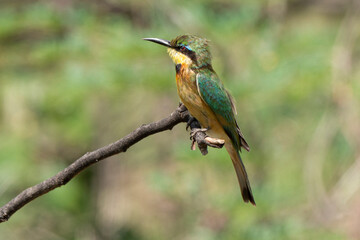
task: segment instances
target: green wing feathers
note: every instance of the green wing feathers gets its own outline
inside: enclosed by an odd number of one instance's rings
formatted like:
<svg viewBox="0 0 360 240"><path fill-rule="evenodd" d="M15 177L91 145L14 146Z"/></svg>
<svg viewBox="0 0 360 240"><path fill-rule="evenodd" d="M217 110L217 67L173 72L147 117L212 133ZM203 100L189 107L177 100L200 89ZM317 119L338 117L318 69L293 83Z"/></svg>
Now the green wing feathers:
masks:
<svg viewBox="0 0 360 240"><path fill-rule="evenodd" d="M211 109L215 114L227 134L232 141L237 150L241 150L241 146L242 147L249 151L249 147L244 138L236 122L235 116L236 110L234 102L231 96L224 87L220 80L214 72L210 71L206 72L201 72L196 75L196 81L198 90L201 97L205 102Z"/></svg>
<svg viewBox="0 0 360 240"><path fill-rule="evenodd" d="M196 82L199 93L204 102L206 103L215 114L218 120L226 133L232 141L232 145L225 145L226 148L232 160L237 176L241 190L242 196L245 202L251 202L254 206L255 203L246 171L239 154L239 151L242 147L249 151L249 147L244 138L236 122L235 115L236 111L234 102L230 94L226 90L216 74L212 71L207 71L205 72L201 72L196 75Z"/></svg>

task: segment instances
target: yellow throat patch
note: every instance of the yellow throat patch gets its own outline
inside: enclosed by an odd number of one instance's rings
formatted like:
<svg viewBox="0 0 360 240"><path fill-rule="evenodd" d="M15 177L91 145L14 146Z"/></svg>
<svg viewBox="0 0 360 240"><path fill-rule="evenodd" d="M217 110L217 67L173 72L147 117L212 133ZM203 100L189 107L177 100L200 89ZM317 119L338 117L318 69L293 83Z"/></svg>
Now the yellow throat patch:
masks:
<svg viewBox="0 0 360 240"><path fill-rule="evenodd" d="M188 65L188 66L192 64L192 60L187 56L186 55L179 52L171 48L168 48L167 51L169 55L172 59L175 64L183 64Z"/></svg>

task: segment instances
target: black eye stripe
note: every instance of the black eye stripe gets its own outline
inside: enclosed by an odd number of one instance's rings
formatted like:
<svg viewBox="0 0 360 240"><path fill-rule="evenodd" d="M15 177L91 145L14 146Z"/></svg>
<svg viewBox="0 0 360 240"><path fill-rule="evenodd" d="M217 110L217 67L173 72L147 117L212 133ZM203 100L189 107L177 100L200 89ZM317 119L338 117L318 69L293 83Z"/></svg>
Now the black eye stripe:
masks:
<svg viewBox="0 0 360 240"><path fill-rule="evenodd" d="M184 46L179 46L178 49L179 51L185 54L188 54L192 52L193 51L191 51L187 48Z"/></svg>
<svg viewBox="0 0 360 240"><path fill-rule="evenodd" d="M179 46L178 49L179 51L184 52L187 50L189 50L184 46Z"/></svg>
<svg viewBox="0 0 360 240"><path fill-rule="evenodd" d="M196 57L195 52L190 50L184 46L179 46L176 48L180 53L184 54L189 57L194 61L196 62Z"/></svg>

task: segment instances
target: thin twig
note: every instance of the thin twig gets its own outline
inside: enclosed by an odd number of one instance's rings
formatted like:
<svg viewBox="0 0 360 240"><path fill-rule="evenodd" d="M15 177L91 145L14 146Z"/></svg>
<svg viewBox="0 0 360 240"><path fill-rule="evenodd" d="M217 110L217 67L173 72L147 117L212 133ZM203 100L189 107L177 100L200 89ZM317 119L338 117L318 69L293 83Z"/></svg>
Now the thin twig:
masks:
<svg viewBox="0 0 360 240"><path fill-rule="evenodd" d="M52 190L66 184L79 173L88 167L104 159L119 153L124 152L130 147L146 137L153 134L167 130L171 130L176 125L182 122L187 122L191 117L184 105L181 105L166 118L149 124L144 124L126 136L111 144L91 152L87 153L75 161L69 166L52 177L34 186L30 187L23 191L2 207L0 209L0 223L6 221L17 211L25 205L40 196L47 193ZM197 142L202 153L207 152L207 146L214 146L211 144L205 145L208 136L202 131L201 134L195 134L193 137ZM196 129L196 126L200 126L196 120L192 122L197 125L190 126L193 131ZM221 139L218 139L221 143Z"/></svg>

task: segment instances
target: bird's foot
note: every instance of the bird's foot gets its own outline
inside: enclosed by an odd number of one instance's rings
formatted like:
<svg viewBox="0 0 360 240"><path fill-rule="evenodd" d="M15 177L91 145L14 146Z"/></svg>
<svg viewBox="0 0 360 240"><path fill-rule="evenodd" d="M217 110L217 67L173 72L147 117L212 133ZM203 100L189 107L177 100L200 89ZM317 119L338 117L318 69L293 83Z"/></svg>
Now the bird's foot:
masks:
<svg viewBox="0 0 360 240"><path fill-rule="evenodd" d="M186 130L188 130L190 126L190 128L200 128L200 126L197 121L196 118L195 118L190 115L186 125ZM195 124L197 125L194 125Z"/></svg>
<svg viewBox="0 0 360 240"><path fill-rule="evenodd" d="M224 140L210 137L205 133L211 128L193 128L190 134L190 139L192 140L191 149L194 150L196 149L196 142L198 146L202 154L202 155L206 155L208 153L207 148L208 146L216 148L221 148L224 146L225 142Z"/></svg>
<svg viewBox="0 0 360 240"><path fill-rule="evenodd" d="M203 132L205 135L207 130L208 131L210 129L206 128L194 128L196 129L192 129L190 134L190 138L193 139L195 135L199 132Z"/></svg>

